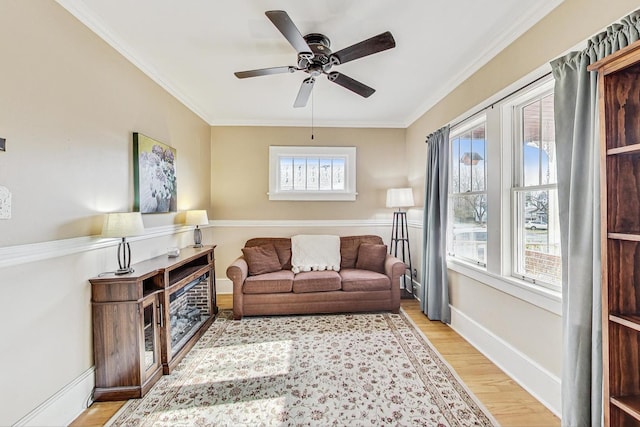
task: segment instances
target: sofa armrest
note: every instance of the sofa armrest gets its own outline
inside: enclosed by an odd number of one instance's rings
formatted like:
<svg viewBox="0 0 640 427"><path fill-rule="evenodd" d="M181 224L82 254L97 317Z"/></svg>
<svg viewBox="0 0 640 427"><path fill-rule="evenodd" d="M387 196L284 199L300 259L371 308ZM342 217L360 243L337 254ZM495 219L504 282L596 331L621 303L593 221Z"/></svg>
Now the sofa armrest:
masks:
<svg viewBox="0 0 640 427"><path fill-rule="evenodd" d="M243 256L238 258L227 268L226 273L227 277L233 281L233 318L237 320L241 319L243 316L243 294L242 290L244 282L248 275L248 265Z"/></svg>
<svg viewBox="0 0 640 427"><path fill-rule="evenodd" d="M395 313L400 307L400 277L406 272L406 264L401 260L387 253L385 261L385 274L391 279L392 299L391 303Z"/></svg>

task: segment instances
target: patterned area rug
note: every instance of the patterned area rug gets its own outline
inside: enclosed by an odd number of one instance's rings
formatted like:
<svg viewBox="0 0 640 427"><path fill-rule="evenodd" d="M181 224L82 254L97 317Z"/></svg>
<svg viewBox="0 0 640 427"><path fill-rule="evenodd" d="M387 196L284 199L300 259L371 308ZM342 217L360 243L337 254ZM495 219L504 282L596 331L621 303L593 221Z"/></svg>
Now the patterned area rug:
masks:
<svg viewBox="0 0 640 427"><path fill-rule="evenodd" d="M205 334L171 374L162 377L144 398L129 401L109 422L108 426L363 426L402 425L433 426L489 426L498 424L478 403L423 335L402 312L398 315L383 313L370 314L258 317L232 321L230 312L223 311Z"/></svg>

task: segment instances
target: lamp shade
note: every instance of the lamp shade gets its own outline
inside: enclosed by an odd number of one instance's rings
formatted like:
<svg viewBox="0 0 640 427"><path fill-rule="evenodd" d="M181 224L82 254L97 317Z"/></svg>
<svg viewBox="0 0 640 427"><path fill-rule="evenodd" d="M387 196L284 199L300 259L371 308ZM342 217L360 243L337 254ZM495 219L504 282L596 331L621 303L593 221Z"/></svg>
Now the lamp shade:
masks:
<svg viewBox="0 0 640 427"><path fill-rule="evenodd" d="M410 207L414 206L414 202L412 188L392 188L387 190L386 207L393 208Z"/></svg>
<svg viewBox="0 0 640 427"><path fill-rule="evenodd" d="M122 213L109 213L105 214L102 231L102 237L115 237L120 238L139 235L144 232L144 226L140 212L126 212Z"/></svg>
<svg viewBox="0 0 640 427"><path fill-rule="evenodd" d="M190 210L186 212L185 223L187 225L207 225L209 222L206 210Z"/></svg>

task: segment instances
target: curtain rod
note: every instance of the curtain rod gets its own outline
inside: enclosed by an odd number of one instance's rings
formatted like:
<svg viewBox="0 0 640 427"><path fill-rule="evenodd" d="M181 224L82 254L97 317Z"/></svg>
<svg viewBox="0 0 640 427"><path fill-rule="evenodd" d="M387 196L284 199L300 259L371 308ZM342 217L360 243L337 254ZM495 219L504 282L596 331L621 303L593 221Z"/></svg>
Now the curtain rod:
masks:
<svg viewBox="0 0 640 427"><path fill-rule="evenodd" d="M514 90L508 94L495 101L483 108L464 118L460 120L454 124L450 125L450 128L453 128L459 125L473 116L490 108L492 108L497 104L501 102L515 94L520 91L530 86L551 75L553 73L550 71L530 82L523 86L519 88Z"/></svg>

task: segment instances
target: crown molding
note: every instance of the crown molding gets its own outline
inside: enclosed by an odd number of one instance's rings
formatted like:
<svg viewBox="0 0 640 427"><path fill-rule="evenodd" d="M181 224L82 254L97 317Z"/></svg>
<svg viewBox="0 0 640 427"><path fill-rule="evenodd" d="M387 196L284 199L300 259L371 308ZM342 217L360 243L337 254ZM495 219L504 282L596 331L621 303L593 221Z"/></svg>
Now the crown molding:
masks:
<svg viewBox="0 0 640 427"><path fill-rule="evenodd" d="M408 118L404 124L405 128L409 127L417 120L425 114L434 106L495 57L502 51L530 29L538 22L565 1L563 0L548 1L540 2L537 8L530 13L522 16L518 19L511 22L503 28L500 29L499 35L495 38L493 43L486 45L476 61L470 63L458 73L453 75L449 81L440 85L439 89L426 99Z"/></svg>

